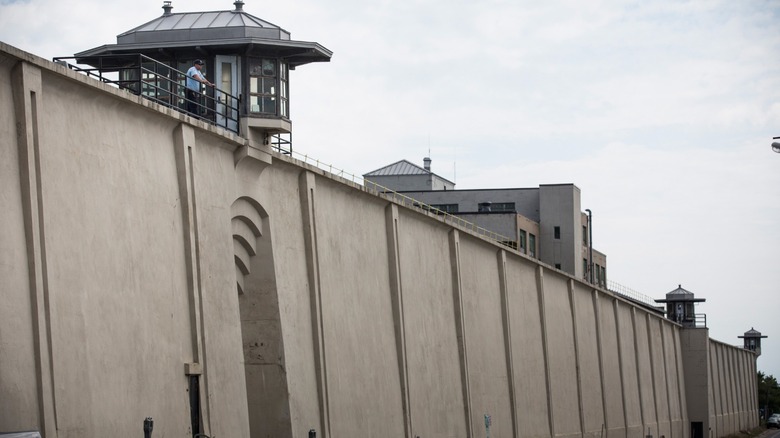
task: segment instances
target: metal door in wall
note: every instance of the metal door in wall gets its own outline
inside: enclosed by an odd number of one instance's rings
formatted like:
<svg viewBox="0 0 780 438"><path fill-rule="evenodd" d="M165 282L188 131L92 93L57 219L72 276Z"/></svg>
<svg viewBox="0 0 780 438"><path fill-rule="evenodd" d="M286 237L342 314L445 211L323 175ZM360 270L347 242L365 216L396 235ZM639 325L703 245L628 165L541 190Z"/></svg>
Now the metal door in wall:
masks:
<svg viewBox="0 0 780 438"><path fill-rule="evenodd" d="M237 56L217 55L215 61L215 77L214 81L218 89L230 94L220 93L216 93L215 97L216 101L216 122L218 126L223 126L230 130L237 131L238 123L238 103L235 99L240 95L240 86L239 61Z"/></svg>

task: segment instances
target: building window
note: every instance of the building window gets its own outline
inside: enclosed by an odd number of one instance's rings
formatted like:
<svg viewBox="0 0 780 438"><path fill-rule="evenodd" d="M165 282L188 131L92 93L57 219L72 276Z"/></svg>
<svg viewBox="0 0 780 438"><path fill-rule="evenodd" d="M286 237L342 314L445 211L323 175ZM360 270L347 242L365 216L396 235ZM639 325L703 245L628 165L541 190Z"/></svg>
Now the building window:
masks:
<svg viewBox="0 0 780 438"><path fill-rule="evenodd" d="M509 202L505 203L492 203L491 207L491 211L494 212L512 212L516 211L515 208L515 203L513 202Z"/></svg>
<svg viewBox="0 0 780 438"><path fill-rule="evenodd" d="M453 213L457 213L458 211L458 204L431 204L430 207L434 208L443 212L452 214Z"/></svg>
<svg viewBox="0 0 780 438"><path fill-rule="evenodd" d="M561 265L560 263L556 263L555 266L555 268L559 270L561 269Z"/></svg>
<svg viewBox="0 0 780 438"><path fill-rule="evenodd" d="M500 243L515 250L517 250L517 242L515 241L500 241Z"/></svg>
<svg viewBox="0 0 780 438"><path fill-rule="evenodd" d="M560 226L555 226L554 229L554 238L556 239L560 239Z"/></svg>
<svg viewBox="0 0 780 438"><path fill-rule="evenodd" d="M519 230L518 235L519 245L520 251L524 254L528 253L527 252L527 235L526 231L522 230Z"/></svg>
<svg viewBox="0 0 780 438"><path fill-rule="evenodd" d="M288 65L284 62L280 61L279 66L280 88L280 114L282 117L289 118L289 109L288 86Z"/></svg>
<svg viewBox="0 0 780 438"><path fill-rule="evenodd" d="M288 98L287 65L274 59L258 58L249 58L249 112L257 114L289 116Z"/></svg>
<svg viewBox="0 0 780 438"><path fill-rule="evenodd" d="M536 236L533 234L529 233L528 248L529 254L530 256L535 258L536 256Z"/></svg>
<svg viewBox="0 0 780 438"><path fill-rule="evenodd" d="M587 226L582 226L582 234L583 244L585 245L589 244L588 243Z"/></svg>
<svg viewBox="0 0 780 438"><path fill-rule="evenodd" d="M606 286L607 280L606 273L606 269L603 265L601 268L601 281L602 286Z"/></svg>
<svg viewBox="0 0 780 438"><path fill-rule="evenodd" d="M595 283L599 285L601 285L601 277L600 272L601 274L600 266L597 264L595 264L594 267Z"/></svg>
<svg viewBox="0 0 780 438"><path fill-rule="evenodd" d="M588 273L588 261L587 259L583 259L583 268L584 278L587 280L589 278Z"/></svg>

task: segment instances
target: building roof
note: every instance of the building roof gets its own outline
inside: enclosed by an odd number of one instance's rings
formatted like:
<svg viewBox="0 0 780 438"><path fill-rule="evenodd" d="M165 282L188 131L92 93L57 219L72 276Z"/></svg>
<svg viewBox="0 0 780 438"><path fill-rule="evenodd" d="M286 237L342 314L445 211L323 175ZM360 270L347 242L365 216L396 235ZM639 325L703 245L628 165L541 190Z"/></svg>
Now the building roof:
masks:
<svg viewBox="0 0 780 438"><path fill-rule="evenodd" d="M433 173L404 159L399 161L367 173L363 176L389 176L412 175L424 175Z"/></svg>
<svg viewBox="0 0 780 438"><path fill-rule="evenodd" d="M398 176L421 175L433 175L440 179L448 182L454 185L454 183L438 175L404 159L399 161L362 175L365 177L378 176Z"/></svg>
<svg viewBox="0 0 780 438"><path fill-rule="evenodd" d="M242 46L275 51L288 57L292 67L310 62L329 61L333 53L316 42L293 41L290 37L290 33L278 26L243 11L243 3L239 0L234 3L237 9L225 11L171 13L172 6L166 1L163 15L118 35L116 44L104 45L75 54L76 57L147 51L151 49L171 49L191 47L210 48L240 47Z"/></svg>

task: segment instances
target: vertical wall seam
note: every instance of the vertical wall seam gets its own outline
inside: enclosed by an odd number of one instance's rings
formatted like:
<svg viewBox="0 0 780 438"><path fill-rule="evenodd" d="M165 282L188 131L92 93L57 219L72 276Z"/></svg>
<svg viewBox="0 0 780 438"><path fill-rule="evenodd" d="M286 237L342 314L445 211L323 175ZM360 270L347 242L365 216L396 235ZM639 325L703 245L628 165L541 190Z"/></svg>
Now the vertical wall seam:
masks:
<svg viewBox="0 0 780 438"><path fill-rule="evenodd" d="M512 345L511 314L510 300L507 281L507 268L506 251L500 249L497 253L498 271L502 310L502 317L504 337L504 344L509 391L512 427L512 435L516 438L520 436L518 413L517 412L517 392L514 369L514 357Z"/></svg>
<svg viewBox="0 0 780 438"><path fill-rule="evenodd" d="M468 437L474 437L474 427L472 419L472 405L470 393L468 361L466 338L465 318L463 314L462 289L461 268L460 261L459 234L457 230L453 229L449 234L453 287L453 301L456 327L461 369L461 377L464 401L464 413L466 417L466 425Z"/></svg>
<svg viewBox="0 0 780 438"><path fill-rule="evenodd" d="M391 298L396 341L396 350L399 372L399 377L402 401L405 436L411 438L413 434L412 427L412 415L410 403L407 354L407 347L406 343L402 275L400 264L399 229L399 217L397 205L390 203L385 209L385 213L390 283Z"/></svg>
<svg viewBox="0 0 780 438"><path fill-rule="evenodd" d="M536 273L538 302L541 326L544 368L545 368L545 380L547 396L548 422L549 431L551 437L555 437L554 407L552 389L550 364L548 342L548 331L545 302L544 281L544 271L542 266L537 266Z"/></svg>

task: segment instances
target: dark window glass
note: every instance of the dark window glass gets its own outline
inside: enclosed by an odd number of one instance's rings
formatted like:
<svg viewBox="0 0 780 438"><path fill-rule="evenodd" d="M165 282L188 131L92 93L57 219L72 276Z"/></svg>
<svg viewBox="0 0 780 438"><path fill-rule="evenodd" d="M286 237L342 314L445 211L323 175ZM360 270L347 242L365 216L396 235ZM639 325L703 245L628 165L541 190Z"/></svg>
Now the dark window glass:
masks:
<svg viewBox="0 0 780 438"><path fill-rule="evenodd" d="M446 213L457 213L458 211L458 204L431 204L431 207L439 210Z"/></svg>

